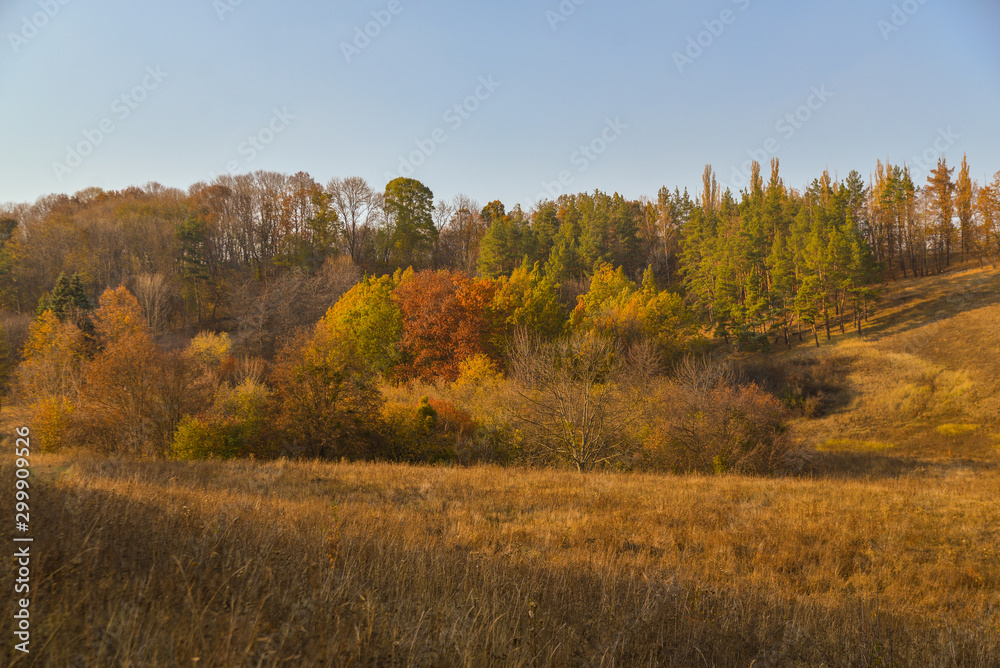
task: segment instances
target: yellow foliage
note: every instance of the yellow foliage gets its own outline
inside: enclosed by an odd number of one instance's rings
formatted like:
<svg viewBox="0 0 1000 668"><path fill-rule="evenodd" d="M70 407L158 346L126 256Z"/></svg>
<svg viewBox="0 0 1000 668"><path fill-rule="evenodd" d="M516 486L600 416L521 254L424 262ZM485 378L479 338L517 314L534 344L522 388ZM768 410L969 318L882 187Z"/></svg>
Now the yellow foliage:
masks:
<svg viewBox="0 0 1000 668"><path fill-rule="evenodd" d="M459 375L454 384L457 388L481 388L494 387L502 377L502 373L488 356L481 354L477 354L463 360L459 364Z"/></svg>
<svg viewBox="0 0 1000 668"><path fill-rule="evenodd" d="M37 442L43 452L51 452L59 449L66 442L72 416L76 408L74 404L62 397L46 395L40 398L32 407L32 421L31 430L33 442Z"/></svg>
<svg viewBox="0 0 1000 668"><path fill-rule="evenodd" d="M824 451L849 452L874 452L888 450L894 448L894 444L879 441L869 440L861 440L841 438L830 439L821 445L817 446L817 450Z"/></svg>
<svg viewBox="0 0 1000 668"><path fill-rule="evenodd" d="M210 370L216 370L232 355L233 345L230 335L223 333L200 332L189 344L187 353L192 360L203 367Z"/></svg>
<svg viewBox="0 0 1000 668"><path fill-rule="evenodd" d="M948 423L937 426L936 431L940 434L946 436L957 436L976 431L979 427L979 425L973 424L954 424Z"/></svg>
<svg viewBox="0 0 1000 668"><path fill-rule="evenodd" d="M140 337L146 339L151 339L151 333L142 313L142 310L136 298L122 285L114 289L107 289L100 298L99 307L94 314L94 322L97 332L106 344L113 344L128 338Z"/></svg>

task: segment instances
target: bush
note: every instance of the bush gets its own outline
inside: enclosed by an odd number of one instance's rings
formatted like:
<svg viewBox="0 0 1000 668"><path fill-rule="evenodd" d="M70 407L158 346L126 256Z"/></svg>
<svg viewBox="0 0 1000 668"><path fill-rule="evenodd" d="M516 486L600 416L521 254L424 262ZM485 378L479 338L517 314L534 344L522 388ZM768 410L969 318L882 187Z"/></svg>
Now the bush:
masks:
<svg viewBox="0 0 1000 668"><path fill-rule="evenodd" d="M75 405L64 398L55 396L44 396L33 405L31 427L32 438L43 452L51 452L71 443L74 421Z"/></svg>
<svg viewBox="0 0 1000 668"><path fill-rule="evenodd" d="M821 358L802 356L782 362L763 357L745 361L742 366L745 375L763 389L778 397L788 409L809 418L821 417L844 398L845 369L849 359L842 356L825 356Z"/></svg>
<svg viewBox="0 0 1000 668"><path fill-rule="evenodd" d="M438 425L437 413L425 396L415 409L412 404L396 403L387 403L382 412L382 423L379 430L383 441L377 454L382 458L406 462L440 463L454 460L455 456L454 438Z"/></svg>
<svg viewBox="0 0 1000 668"><path fill-rule="evenodd" d="M271 442L268 431L269 419L268 406L270 391L261 383L249 379L235 388L222 387L211 412L197 416L185 416L179 424L173 440L172 453L175 457L183 459L226 459L245 456L269 454L267 444Z"/></svg>
<svg viewBox="0 0 1000 668"><path fill-rule="evenodd" d="M187 351L190 358L205 371L218 375L221 367L231 357L233 350L233 344L229 334L223 333L201 332L193 338L188 347Z"/></svg>
<svg viewBox="0 0 1000 668"><path fill-rule="evenodd" d="M636 444L631 432L642 417L639 399L645 391L654 370L656 357L648 346L638 344L626 349L619 341L592 332L584 334L578 333L554 342L544 341L520 331L511 343L510 376L504 410L512 428L523 435L521 455L530 461L565 464L584 472L600 467L621 465L633 455Z"/></svg>
<svg viewBox="0 0 1000 668"><path fill-rule="evenodd" d="M788 466L793 447L786 433L784 410L780 401L753 383L746 383L738 372L728 365L687 361L681 367L675 379L661 387L644 454L645 466L681 472L772 474Z"/></svg>

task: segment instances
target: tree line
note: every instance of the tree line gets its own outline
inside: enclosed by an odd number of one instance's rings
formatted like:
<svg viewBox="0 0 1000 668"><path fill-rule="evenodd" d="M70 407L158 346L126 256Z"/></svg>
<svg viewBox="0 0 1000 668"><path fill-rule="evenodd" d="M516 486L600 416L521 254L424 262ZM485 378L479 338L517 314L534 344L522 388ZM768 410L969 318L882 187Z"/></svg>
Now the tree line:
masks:
<svg viewBox="0 0 1000 668"><path fill-rule="evenodd" d="M94 189L4 207L0 216L0 382L30 411L43 443L82 442L104 450L198 456L295 454L406 459L447 458L468 451L490 460L563 454L582 470L601 462L660 461L676 468L774 467L785 449L777 400L736 375L682 365L670 387L659 374L690 354L706 351L713 335L745 349L763 349L861 328L885 281L943 271L954 262L1000 260L1000 172L986 186L973 182L964 159L956 179L943 158L923 186L914 185L907 167L878 164L868 185L856 171L839 181L825 172L802 191L786 186L774 159L767 180L756 162L746 190L722 192L710 167L705 168L700 196L663 187L653 201L594 191L538 202L529 212L494 201L482 206L461 195L443 202L416 179L396 178L379 193L357 176L319 184L305 173L226 175L183 192L154 184L110 192ZM392 398L392 387L448 388L449 398ZM790 406L805 406L807 397L792 396ZM634 425L636 430L604 428L612 423ZM717 428L698 423L710 414ZM674 397L664 405L649 397Z"/></svg>

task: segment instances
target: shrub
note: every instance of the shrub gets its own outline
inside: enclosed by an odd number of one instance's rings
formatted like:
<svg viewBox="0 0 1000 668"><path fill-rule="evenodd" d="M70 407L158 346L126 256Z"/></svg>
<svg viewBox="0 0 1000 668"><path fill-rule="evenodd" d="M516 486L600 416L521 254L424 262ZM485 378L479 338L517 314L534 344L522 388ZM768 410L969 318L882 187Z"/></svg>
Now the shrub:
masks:
<svg viewBox="0 0 1000 668"><path fill-rule="evenodd" d="M321 322L312 338L297 338L283 351L271 375L271 380L275 390L275 421L288 453L294 456L358 459L372 457L373 436L383 400L375 385L371 370L358 354L354 338Z"/></svg>
<svg viewBox="0 0 1000 668"><path fill-rule="evenodd" d="M781 362L762 356L743 362L742 369L745 375L763 389L777 396L788 409L810 418L821 417L844 398L845 371L849 358L841 356L826 356L819 358L811 356L804 356Z"/></svg>
<svg viewBox="0 0 1000 668"><path fill-rule="evenodd" d="M42 452L52 452L63 446L70 444L72 431L75 408L74 404L62 397L52 396L44 396L33 405L31 434L33 442L37 442Z"/></svg>
<svg viewBox="0 0 1000 668"><path fill-rule="evenodd" d="M478 388L494 386L501 379L502 375L494 361L484 354L476 354L461 361L458 368L458 376L455 382L455 386L463 388Z"/></svg>
<svg viewBox="0 0 1000 668"><path fill-rule="evenodd" d="M223 386L218 392L215 404L211 411L197 416L185 416L178 425L172 445L172 455L182 459L226 459L251 455L267 455L270 440L268 431L270 392L266 386L253 380L247 380L234 388Z"/></svg>
<svg viewBox="0 0 1000 668"><path fill-rule="evenodd" d="M664 468L678 472L735 473L774 473L788 466L793 447L786 433L783 408L779 400L753 383L746 384L738 372L728 365L694 362L689 360L682 365L675 379L662 387L653 412L653 423L644 453L645 464L653 468Z"/></svg>
<svg viewBox="0 0 1000 668"><path fill-rule="evenodd" d="M548 463L564 463L584 472L599 466L614 466L627 459L635 448L630 431L641 416L637 399L650 379L653 356L641 354L649 351L641 346L626 349L620 342L594 333L576 334L555 342L543 341L521 331L511 345L509 394L504 409L512 427L523 435L523 455L528 459Z"/></svg>
<svg viewBox="0 0 1000 668"><path fill-rule="evenodd" d="M437 463L450 461L455 458L454 440L437 425L437 413L430 405L425 396L415 409L412 404L393 402L385 405L381 414L382 419L379 431L382 441L377 453L380 457L396 461L411 462Z"/></svg>

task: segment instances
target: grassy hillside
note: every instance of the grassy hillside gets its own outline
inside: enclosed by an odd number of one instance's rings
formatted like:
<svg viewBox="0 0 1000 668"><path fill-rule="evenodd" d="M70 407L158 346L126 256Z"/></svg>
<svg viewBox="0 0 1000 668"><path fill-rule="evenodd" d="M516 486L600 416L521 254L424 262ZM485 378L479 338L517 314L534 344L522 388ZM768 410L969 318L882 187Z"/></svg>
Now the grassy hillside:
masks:
<svg viewBox="0 0 1000 668"><path fill-rule="evenodd" d="M822 417L795 419L792 432L817 448L812 474L783 478L602 474L479 467L465 469L312 462L191 462L107 460L76 452L36 457L32 518L35 534L32 655L25 658L2 644L5 665L210 665L663 665L1000 666L1000 468L997 372L1000 368L1000 274L973 270L897 284L861 338L849 332L816 349L805 344L770 356L790 368L819 369L829 385ZM11 609L3 611L0 634L11 638ZM12 480L11 458L0 464L0 476ZM4 577L13 579L14 560L5 559ZM12 514L11 494L4 494L1 508Z"/></svg>
<svg viewBox="0 0 1000 668"><path fill-rule="evenodd" d="M1000 457L1000 271L975 268L926 278L905 280L890 285L888 295L860 337L855 332L835 333L832 345L823 339L820 350L804 347L775 356L786 361L818 360L836 368L843 390L832 413L818 420L799 420L793 427L809 445L824 451L857 451L909 458L897 464L915 465L913 458L935 462L954 458L994 465Z"/></svg>

